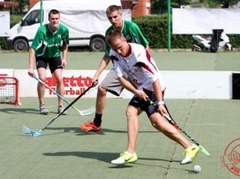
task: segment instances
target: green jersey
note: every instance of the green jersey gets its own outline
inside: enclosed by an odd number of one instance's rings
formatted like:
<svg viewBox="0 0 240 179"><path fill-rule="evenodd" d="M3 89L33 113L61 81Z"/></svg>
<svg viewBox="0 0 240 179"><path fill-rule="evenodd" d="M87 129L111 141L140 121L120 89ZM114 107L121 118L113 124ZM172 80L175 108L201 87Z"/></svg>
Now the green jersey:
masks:
<svg viewBox="0 0 240 179"><path fill-rule="evenodd" d="M138 25L133 22L129 21L123 21L123 24L122 33L128 42L132 42L140 44L144 46L144 47L148 46L149 43L144 36L141 31ZM105 55L108 55L110 50L110 48L108 44L106 42ZM114 30L114 26L110 26L107 30L105 34L106 35L109 31Z"/></svg>
<svg viewBox="0 0 240 179"><path fill-rule="evenodd" d="M69 32L67 27L62 24L59 24L58 30L54 32L49 29L48 24L47 24L40 27L39 28L34 38L33 42L31 46L35 51L35 53L36 57L51 58L59 57L61 54L60 55L62 44L64 43L69 44Z"/></svg>

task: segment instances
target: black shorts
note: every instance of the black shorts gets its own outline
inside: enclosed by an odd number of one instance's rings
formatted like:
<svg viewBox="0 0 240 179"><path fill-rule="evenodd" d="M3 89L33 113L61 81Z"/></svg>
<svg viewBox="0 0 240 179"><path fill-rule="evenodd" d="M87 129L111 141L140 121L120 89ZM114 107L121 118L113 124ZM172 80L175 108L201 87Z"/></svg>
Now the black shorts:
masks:
<svg viewBox="0 0 240 179"><path fill-rule="evenodd" d="M141 110L146 112L147 116L149 116L156 112L158 112L158 105L151 105L149 101L145 101L135 96L134 96L129 103L129 105L133 106L137 108L140 108ZM157 103L157 99L155 94L153 93L155 92L149 91L145 91L144 89L144 91L148 96L149 100L150 100L156 104ZM164 97L164 90L162 93L162 97ZM167 108L165 104L166 110Z"/></svg>
<svg viewBox="0 0 240 179"><path fill-rule="evenodd" d="M49 58L37 57L36 60L36 66L37 70L39 68L45 68L46 70L47 66L48 64L49 66L51 73L52 73L57 69L62 69L62 62L61 57Z"/></svg>

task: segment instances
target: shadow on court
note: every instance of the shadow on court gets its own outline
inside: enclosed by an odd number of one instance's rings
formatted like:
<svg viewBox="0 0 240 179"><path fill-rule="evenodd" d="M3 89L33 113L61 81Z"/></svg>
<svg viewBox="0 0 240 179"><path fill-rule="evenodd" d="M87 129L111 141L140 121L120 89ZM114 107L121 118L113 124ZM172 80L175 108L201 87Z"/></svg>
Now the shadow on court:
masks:
<svg viewBox="0 0 240 179"><path fill-rule="evenodd" d="M4 109L0 109L0 112L10 114L23 113L38 114L39 114L39 110L32 108L2 108Z"/></svg>
<svg viewBox="0 0 240 179"><path fill-rule="evenodd" d="M63 152L47 153L43 153L43 155L48 156L74 156L84 158L97 160L102 161L108 163L110 163L112 159L117 158L115 157L119 156L119 153L100 152L80 151L73 151L71 152ZM133 164L140 165L148 165L146 164L139 163L143 160L152 161L159 161L169 163L178 163L181 161L179 160L172 160L157 158L147 158L139 157L137 163L135 163ZM122 166L124 165L120 165L118 166ZM129 163L128 165L130 165Z"/></svg>
<svg viewBox="0 0 240 179"><path fill-rule="evenodd" d="M119 155L119 153L115 153L101 152L94 152L78 151L74 151L70 152L63 152L47 153L43 153L43 155L48 156L74 156L84 158L92 159L102 161L107 163L111 163L109 162L114 158Z"/></svg>
<svg viewBox="0 0 240 179"><path fill-rule="evenodd" d="M60 130L64 131L61 133L75 133L75 134L80 136L83 135L107 135L104 133L120 133L127 134L127 131L125 130L115 130L104 128L100 131L100 133L91 132L90 130L90 132L86 132L82 131L79 127L47 127L46 130L60 131ZM160 133L157 131L139 131L139 133Z"/></svg>

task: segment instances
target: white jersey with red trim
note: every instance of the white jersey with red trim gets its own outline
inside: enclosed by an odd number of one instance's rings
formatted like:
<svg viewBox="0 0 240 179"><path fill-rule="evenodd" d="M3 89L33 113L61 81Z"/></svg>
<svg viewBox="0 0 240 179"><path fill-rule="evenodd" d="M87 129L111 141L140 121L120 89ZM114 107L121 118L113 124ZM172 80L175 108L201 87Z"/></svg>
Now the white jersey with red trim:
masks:
<svg viewBox="0 0 240 179"><path fill-rule="evenodd" d="M109 55L111 58L114 66L114 70L116 71L118 77L126 76L126 74L131 81L131 82L135 84L138 88L139 89L145 89L151 91L153 91L153 87L152 83L157 80L159 80L162 90L165 90L165 85L161 74L155 62L146 49L141 45L133 43L129 43L131 51L131 54L127 57L123 57L121 56L111 49Z"/></svg>

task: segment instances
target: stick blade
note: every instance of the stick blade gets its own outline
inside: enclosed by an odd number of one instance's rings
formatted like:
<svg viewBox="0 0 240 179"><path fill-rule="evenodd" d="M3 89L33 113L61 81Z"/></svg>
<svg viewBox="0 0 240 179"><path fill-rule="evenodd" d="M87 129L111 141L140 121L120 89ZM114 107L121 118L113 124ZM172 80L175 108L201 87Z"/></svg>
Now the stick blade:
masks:
<svg viewBox="0 0 240 179"><path fill-rule="evenodd" d="M39 137L41 134L42 130L33 130L24 125L23 125L21 129L22 132L26 135L34 137Z"/></svg>
<svg viewBox="0 0 240 179"><path fill-rule="evenodd" d="M199 145L199 146L201 150L204 154L209 156L211 154L201 145Z"/></svg>
<svg viewBox="0 0 240 179"><path fill-rule="evenodd" d="M90 115L95 112L95 108L96 107L92 106L90 108L83 110L79 111L79 114L82 116Z"/></svg>

